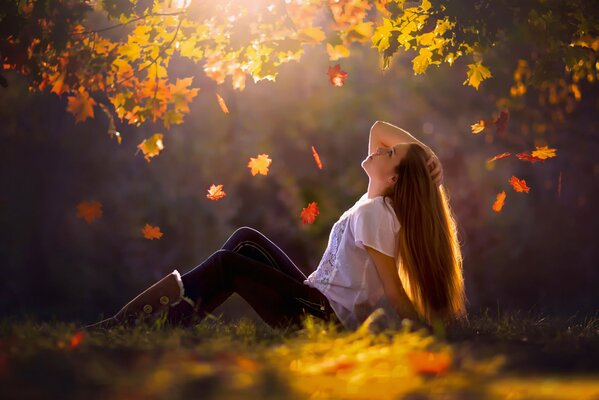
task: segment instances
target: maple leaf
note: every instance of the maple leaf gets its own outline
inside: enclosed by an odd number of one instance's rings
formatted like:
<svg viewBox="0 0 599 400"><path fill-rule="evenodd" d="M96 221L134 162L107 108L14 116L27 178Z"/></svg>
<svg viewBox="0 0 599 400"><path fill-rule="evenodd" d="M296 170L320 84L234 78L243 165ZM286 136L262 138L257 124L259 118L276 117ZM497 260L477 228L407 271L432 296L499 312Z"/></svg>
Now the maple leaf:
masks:
<svg viewBox="0 0 599 400"><path fill-rule="evenodd" d="M415 372L423 374L442 374L448 370L452 363L452 359L451 354L445 351L441 352L419 351L412 351L407 354L407 357L411 367Z"/></svg>
<svg viewBox="0 0 599 400"><path fill-rule="evenodd" d="M272 161L267 154L260 154L255 158L251 158L247 165L251 170L252 175L254 176L259 173L263 175L267 175L269 171L269 166L272 162Z"/></svg>
<svg viewBox="0 0 599 400"><path fill-rule="evenodd" d="M492 159L487 160L488 163L504 158L509 156L512 154L509 152L505 152L490 158Z"/></svg>
<svg viewBox="0 0 599 400"><path fill-rule="evenodd" d="M305 224L307 223L312 224L314 223L316 217L319 213L318 207L316 202L310 202L307 207L303 208L301 212L302 223Z"/></svg>
<svg viewBox="0 0 599 400"><path fill-rule="evenodd" d="M223 197L227 195L226 194L223 190L223 186L222 184L216 185L212 184L208 190L208 195L207 193L206 197L212 200L218 200Z"/></svg>
<svg viewBox="0 0 599 400"><path fill-rule="evenodd" d="M330 61L334 61L340 59L340 58L349 57L350 53L350 51L347 47L342 44L338 45L334 45L334 46L329 43L327 43L326 48L329 58Z"/></svg>
<svg viewBox="0 0 599 400"><path fill-rule="evenodd" d="M492 207L492 209L496 212L500 212L503 207L506 196L506 195L505 191L503 191L498 194L497 195L496 199Z"/></svg>
<svg viewBox="0 0 599 400"><path fill-rule="evenodd" d="M159 133L156 133L147 139L145 139L137 146L138 150L142 150L142 151L147 162L150 162L150 158L158 155L160 151L165 147L162 141L163 134Z"/></svg>
<svg viewBox="0 0 599 400"><path fill-rule="evenodd" d="M175 108L179 111L184 113L188 113L190 111L189 104L201 89L197 88L192 88L188 87L192 84L193 77L188 77L190 78L177 79L175 85L169 84L171 93L174 103Z"/></svg>
<svg viewBox="0 0 599 400"><path fill-rule="evenodd" d="M509 118L509 114L508 110L502 110L499 116L495 122L496 128L496 132L499 134L503 133L506 130Z"/></svg>
<svg viewBox="0 0 599 400"><path fill-rule="evenodd" d="M548 146L544 146L542 147L536 146L536 150L532 151L532 156L542 160L544 160L548 158L551 158L556 156L556 149L552 148L548 148Z"/></svg>
<svg viewBox="0 0 599 400"><path fill-rule="evenodd" d="M318 167L318 168L322 170L323 166L319 155L313 145L312 147L311 147L314 159Z"/></svg>
<svg viewBox="0 0 599 400"><path fill-rule="evenodd" d="M471 125L472 133L477 134L483 131L487 126L487 121L481 119L480 121L476 123Z"/></svg>
<svg viewBox="0 0 599 400"><path fill-rule="evenodd" d="M481 82L486 79L492 77L491 72L484 66L483 66L481 62L477 62L472 64L468 64L467 79L462 83L465 85L467 84L474 87L477 91Z"/></svg>
<svg viewBox="0 0 599 400"><path fill-rule="evenodd" d="M511 184L515 191L520 192L524 192L528 193L530 189L526 184L525 180L523 179L518 179L518 178L514 176L513 175L509 181L510 185Z"/></svg>
<svg viewBox="0 0 599 400"><path fill-rule="evenodd" d="M327 74L332 85L339 87L343 86L345 81L346 80L348 76L347 72L343 71L340 70L340 64L337 64L333 67L329 66L328 69Z"/></svg>
<svg viewBox="0 0 599 400"><path fill-rule="evenodd" d="M88 118L94 118L94 114L93 107L96 103L94 99L90 97L88 92L82 87L80 87L75 95L76 96L68 96L67 101L68 101L67 110L72 113L75 117L76 123L83 121Z"/></svg>
<svg viewBox="0 0 599 400"><path fill-rule="evenodd" d="M83 218L88 224L102 215L102 204L97 201L86 202L88 201L81 201L77 206L77 214L76 214L78 218Z"/></svg>
<svg viewBox="0 0 599 400"><path fill-rule="evenodd" d="M218 103L223 113L228 114L229 112L228 108L223 98L217 93L217 95L216 93Z"/></svg>
<svg viewBox="0 0 599 400"><path fill-rule="evenodd" d="M521 152L523 153L517 153L516 156L519 160L527 161L533 163L539 162L540 161L544 161L544 159L541 159L530 154L525 152Z"/></svg>
<svg viewBox="0 0 599 400"><path fill-rule="evenodd" d="M154 227L146 223L146 224L142 230L142 235L143 233L144 238L152 240L155 239L159 239L164 235L161 231L160 233L160 228L157 226Z"/></svg>

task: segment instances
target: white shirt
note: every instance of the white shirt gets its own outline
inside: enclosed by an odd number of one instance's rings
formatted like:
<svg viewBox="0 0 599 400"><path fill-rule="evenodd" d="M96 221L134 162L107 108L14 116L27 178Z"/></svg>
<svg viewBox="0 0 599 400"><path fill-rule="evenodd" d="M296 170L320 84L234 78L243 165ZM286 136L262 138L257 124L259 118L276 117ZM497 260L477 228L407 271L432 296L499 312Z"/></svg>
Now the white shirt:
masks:
<svg viewBox="0 0 599 400"><path fill-rule="evenodd" d="M380 196L368 200L367 192L348 210L344 212L332 228L326 250L317 268L303 283L319 290L327 297L333 310L346 328L355 329L378 307L383 307L391 317L398 315L389 303L373 260L365 249L365 245L394 258L400 224L392 207L391 198Z"/></svg>

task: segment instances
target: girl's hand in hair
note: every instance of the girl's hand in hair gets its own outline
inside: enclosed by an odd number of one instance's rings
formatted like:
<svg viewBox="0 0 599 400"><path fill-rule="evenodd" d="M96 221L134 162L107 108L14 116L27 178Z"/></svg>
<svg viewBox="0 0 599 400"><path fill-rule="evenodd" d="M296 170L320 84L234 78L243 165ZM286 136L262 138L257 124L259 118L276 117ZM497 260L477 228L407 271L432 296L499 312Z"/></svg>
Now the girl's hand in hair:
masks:
<svg viewBox="0 0 599 400"><path fill-rule="evenodd" d="M433 151L429 147L427 150L427 158L426 163L429 169L430 174L432 179L437 186L443 184L443 168L441 163L439 159Z"/></svg>

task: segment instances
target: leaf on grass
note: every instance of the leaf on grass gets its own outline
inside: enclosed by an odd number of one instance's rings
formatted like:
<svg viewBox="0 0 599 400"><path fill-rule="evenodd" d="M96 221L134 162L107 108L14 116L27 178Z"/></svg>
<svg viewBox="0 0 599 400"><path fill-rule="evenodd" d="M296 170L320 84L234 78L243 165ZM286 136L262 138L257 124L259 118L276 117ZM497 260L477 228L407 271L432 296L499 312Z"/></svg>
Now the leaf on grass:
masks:
<svg viewBox="0 0 599 400"><path fill-rule="evenodd" d="M85 220L88 224L102 215L102 204L97 201L90 201L92 202L85 201L81 201L77 206L77 217Z"/></svg>
<svg viewBox="0 0 599 400"><path fill-rule="evenodd" d="M509 156L512 154L509 152L505 152L490 158L492 159L487 160L488 163L504 158Z"/></svg>
<svg viewBox="0 0 599 400"><path fill-rule="evenodd" d="M523 153L517 153L516 156L519 160L526 161L533 163L539 162L540 161L544 161L544 159L541 159L530 154L525 152L521 152Z"/></svg>
<svg viewBox="0 0 599 400"><path fill-rule="evenodd" d="M223 98L217 93L217 95L216 93L218 103L223 113L228 114L229 112L228 108Z"/></svg>
<svg viewBox="0 0 599 400"><path fill-rule="evenodd" d="M67 110L72 113L75 117L76 123L83 121L88 118L94 118L94 114L93 107L96 103L93 98L90 97L88 92L82 87L80 87L75 95L76 96L68 96L67 101L68 101Z"/></svg>
<svg viewBox="0 0 599 400"><path fill-rule="evenodd" d="M335 86L340 87L344 85L344 83L348 76L348 73L340 70L340 64L337 64L333 67L328 67L327 75L329 76L330 83Z"/></svg>
<svg viewBox="0 0 599 400"><path fill-rule="evenodd" d="M226 194L223 190L223 186L222 184L216 185L212 184L208 190L208 194L205 196L209 199L214 200L218 200L223 197L227 195Z"/></svg>
<svg viewBox="0 0 599 400"><path fill-rule="evenodd" d="M505 202L506 195L505 191L503 191L498 194L497 195L496 199L492 207L492 209L496 212L500 212L504 205L504 200Z"/></svg>
<svg viewBox="0 0 599 400"><path fill-rule="evenodd" d="M272 162L272 161L267 154L260 154L255 158L251 158L247 165L251 170L252 175L254 176L257 174L267 175L269 171L269 166Z"/></svg>
<svg viewBox="0 0 599 400"><path fill-rule="evenodd" d="M160 239L164 233L160 232L160 228L157 226L154 227L148 224L146 224L142 230L142 235L143 233L144 238L152 240L155 239Z"/></svg>
<svg viewBox="0 0 599 400"><path fill-rule="evenodd" d="M525 180L523 179L518 179L518 178L514 176L513 175L509 181L510 185L511 184L515 191L529 193L530 189L526 184Z"/></svg>
<svg viewBox="0 0 599 400"><path fill-rule="evenodd" d="M303 224L310 223L308 224L313 224L317 215L319 214L319 211L316 202L310 202L307 207L303 208L301 212L301 216Z"/></svg>
<svg viewBox="0 0 599 400"><path fill-rule="evenodd" d="M322 170L323 168L323 166L319 155L313 145L312 147L311 147L314 159L318 168Z"/></svg>
<svg viewBox="0 0 599 400"><path fill-rule="evenodd" d="M407 356L409 363L413 371L423 374L442 374L448 370L452 363L452 358L450 353L446 351L439 352L421 351L412 351L407 354Z"/></svg>
<svg viewBox="0 0 599 400"><path fill-rule="evenodd" d="M162 149L164 149L164 145L162 139L164 135L160 133L156 133L147 139L145 139L137 146L138 150L142 150L142 151L147 162L150 162L150 158L155 156L159 154Z"/></svg>
<svg viewBox="0 0 599 400"><path fill-rule="evenodd" d="M548 148L548 146L544 146L542 147L536 146L536 150L532 151L532 156L542 160L544 160L548 158L556 157L556 149L552 148Z"/></svg>

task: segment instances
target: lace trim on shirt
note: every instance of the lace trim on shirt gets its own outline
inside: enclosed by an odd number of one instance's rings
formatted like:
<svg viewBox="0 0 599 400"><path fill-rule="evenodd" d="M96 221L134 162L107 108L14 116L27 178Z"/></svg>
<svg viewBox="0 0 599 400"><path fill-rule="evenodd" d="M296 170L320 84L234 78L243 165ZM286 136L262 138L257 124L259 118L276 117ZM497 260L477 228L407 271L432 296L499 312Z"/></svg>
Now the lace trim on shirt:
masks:
<svg viewBox="0 0 599 400"><path fill-rule="evenodd" d="M349 218L345 218L337 223L333 228L329 244L316 270L317 272L314 277L316 281L326 284L330 284L334 273L337 268L336 263L339 246L342 237L347 227Z"/></svg>

